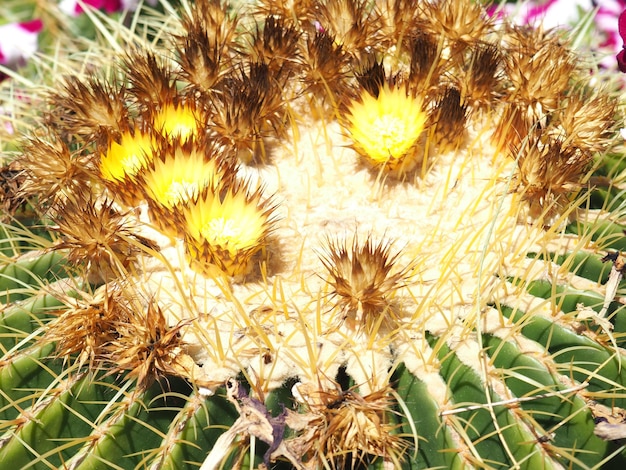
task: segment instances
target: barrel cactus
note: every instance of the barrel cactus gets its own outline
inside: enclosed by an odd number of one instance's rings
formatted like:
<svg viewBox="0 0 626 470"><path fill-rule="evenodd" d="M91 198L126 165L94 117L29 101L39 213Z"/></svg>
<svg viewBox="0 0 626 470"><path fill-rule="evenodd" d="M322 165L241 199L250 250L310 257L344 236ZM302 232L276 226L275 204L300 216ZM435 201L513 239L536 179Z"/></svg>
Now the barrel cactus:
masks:
<svg viewBox="0 0 626 470"><path fill-rule="evenodd" d="M95 37L86 52L68 47L39 63L44 86L23 86L6 105L15 107L15 132L4 148L0 342L1 462L23 469L352 468L616 468L625 462L626 376L622 337L626 329L623 305L624 243L623 142L618 138L622 112L617 85L592 72L592 58L573 48L570 34L512 25L470 0L264 1L234 6L211 0L175 5L165 2L119 21L88 10Z"/></svg>

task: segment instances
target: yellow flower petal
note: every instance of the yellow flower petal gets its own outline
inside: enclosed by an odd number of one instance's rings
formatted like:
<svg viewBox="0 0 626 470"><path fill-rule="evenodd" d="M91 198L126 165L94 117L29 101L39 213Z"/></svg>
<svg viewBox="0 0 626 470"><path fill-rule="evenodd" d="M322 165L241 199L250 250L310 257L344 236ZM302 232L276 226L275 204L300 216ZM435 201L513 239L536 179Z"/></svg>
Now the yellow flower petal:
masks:
<svg viewBox="0 0 626 470"><path fill-rule="evenodd" d="M272 209L260 200L260 190L250 196L242 185L228 190L218 196L209 191L196 200L189 201L181 210L184 221L187 247L193 265L205 272L204 265L216 265L231 276L246 272L248 260L263 247L271 224L270 217Z"/></svg>
<svg viewBox="0 0 626 470"><path fill-rule="evenodd" d="M404 90L383 86L377 98L366 92L360 101L354 103L350 106L348 119L349 123L348 129L354 142L355 149L376 166L387 165L391 168L398 166L416 144L426 122L426 114L422 109L422 104L421 100L408 96Z"/></svg>
<svg viewBox="0 0 626 470"><path fill-rule="evenodd" d="M100 166L100 171L103 178L109 181L117 182L125 180L129 176L133 176L152 159L153 140L148 134L140 133L131 134L130 132L123 133L119 142L111 142L106 153L101 155Z"/></svg>
<svg viewBox="0 0 626 470"><path fill-rule="evenodd" d="M142 184L147 196L160 205L169 209L180 203L198 196L203 189L214 184L219 177L215 160L206 160L203 154L193 151L187 154L179 147L173 154L168 154L161 158L155 158L150 165L142 174Z"/></svg>
<svg viewBox="0 0 626 470"><path fill-rule="evenodd" d="M171 139L179 139L184 141L193 136L197 136L198 132L198 124L200 116L196 109L187 105L181 105L167 104L153 117L153 124L156 129L165 136Z"/></svg>

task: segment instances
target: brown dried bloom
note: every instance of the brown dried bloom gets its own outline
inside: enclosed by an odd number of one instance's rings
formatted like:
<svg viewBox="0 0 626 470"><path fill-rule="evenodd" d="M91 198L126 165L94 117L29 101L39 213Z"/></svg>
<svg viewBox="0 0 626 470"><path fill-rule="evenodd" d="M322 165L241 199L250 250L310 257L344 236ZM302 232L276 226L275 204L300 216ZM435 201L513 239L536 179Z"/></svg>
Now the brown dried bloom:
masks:
<svg viewBox="0 0 626 470"><path fill-rule="evenodd" d="M56 229L60 234L60 239L53 248L57 250L68 250L68 259L72 266L81 266L85 268L89 279L94 282L99 282L124 277L134 270L137 257L143 250L156 248L152 242L134 233L127 214L118 212L114 207L114 201L97 201L87 194L80 197L72 198L59 205L52 216L57 225Z"/></svg>
<svg viewBox="0 0 626 470"><path fill-rule="evenodd" d="M328 240L326 250L319 258L332 277L329 282L333 289L331 295L337 299L337 306L348 326L355 329L363 327L370 335L392 319L389 315L392 311L391 299L395 291L406 284L408 269L395 270L395 264L400 254L390 255L391 243L382 241L377 244L369 237L362 246L355 237L351 249L346 246L346 242Z"/></svg>
<svg viewBox="0 0 626 470"><path fill-rule="evenodd" d="M565 146L578 148L590 152L601 152L606 148L615 123L616 100L605 94L598 94L588 97L584 97L580 95L572 95L562 105L557 122L553 125L557 128L555 134L563 140Z"/></svg>
<svg viewBox="0 0 626 470"><path fill-rule="evenodd" d="M0 216L0 221L5 222L11 219L17 211L25 206L27 201L22 193L21 188L25 180L25 176L23 166L19 160L15 160L0 168L0 209L2 213Z"/></svg>
<svg viewBox="0 0 626 470"><path fill-rule="evenodd" d="M504 62L506 75L510 83L508 91L509 101L526 105L534 110L538 119L542 118L545 114L558 108L560 100L570 86L576 71L576 66L573 54L561 42L558 36L553 32L546 33L540 29L519 27L512 27L506 36L508 42L504 55Z"/></svg>
<svg viewBox="0 0 626 470"><path fill-rule="evenodd" d="M577 76L577 69L573 55L560 41L559 37L553 32L546 33L540 29L517 27L510 27L506 35L507 44L503 53L504 71L507 83L506 92L504 97L505 105L494 134L496 145L500 148L512 147L519 148L525 137L537 126L545 127L547 119L554 119L553 113L560 112L563 100Z"/></svg>
<svg viewBox="0 0 626 470"><path fill-rule="evenodd" d="M128 121L128 111L126 107L126 91L124 87L118 85L113 81L91 76L84 78L72 76L66 78L62 91L51 93L48 98L49 110L45 121L51 129L55 129L65 140L71 142L78 137L87 142L93 142L100 134L119 130L120 124Z"/></svg>
<svg viewBox="0 0 626 470"><path fill-rule="evenodd" d="M175 42L174 46L179 66L178 74L183 80L187 81L192 92L207 96L212 94L216 86L222 78L231 72L233 59L237 54L240 47L236 40L237 36L238 16L229 14L227 6L221 0L201 0L193 2L188 13L183 16L182 23L184 34L175 37Z"/></svg>
<svg viewBox="0 0 626 470"><path fill-rule="evenodd" d="M20 188L20 195L29 198L34 196L38 197L40 207L45 207L63 201L83 188L88 187L97 177L97 171L94 164L92 155L71 152L67 144L57 135L49 131L46 135L31 138L23 145L23 155L19 158L23 168L24 180Z"/></svg>
<svg viewBox="0 0 626 470"><path fill-rule="evenodd" d="M170 65L159 59L152 53L140 50L131 52L124 57L123 64L130 84L129 91L142 110L152 109L164 100L171 100L177 96L177 91L173 72Z"/></svg>
<svg viewBox="0 0 626 470"><path fill-rule="evenodd" d="M465 101L476 108L484 108L488 107L502 90L501 89L502 72L501 67L502 61L502 57L498 47L494 44L478 44L472 49L467 72L467 80L463 80L459 84L462 88L462 92L465 97Z"/></svg>
<svg viewBox="0 0 626 470"><path fill-rule="evenodd" d="M298 390L304 401L307 413L311 415L307 426L301 435L296 438L302 452L310 463L315 461L321 467L329 464L332 469L355 468L375 457L381 457L384 461L398 465L408 445L395 431L397 427L390 419L394 402L389 387L375 391L367 395L362 395L354 390L319 390L306 392L301 385Z"/></svg>
<svg viewBox="0 0 626 470"><path fill-rule="evenodd" d="M436 88L441 76L444 74L444 61L441 60L441 48L435 35L424 30L420 29L411 33L406 42L406 47L410 55L409 70L409 81L411 89L415 92L426 95L428 93L432 92L432 88Z"/></svg>
<svg viewBox="0 0 626 470"><path fill-rule="evenodd" d="M181 321L172 327L168 326L164 314L158 305L153 301L148 301L147 305L137 300L126 305L129 310L128 320L116 324L116 336L110 341L103 345L103 356L111 365L107 374L114 374L128 371L128 376L135 377L139 388L144 389L150 386L154 381L163 376L172 375L188 378L193 377L198 367L185 352L185 346L181 337L181 329L191 321Z"/></svg>
<svg viewBox="0 0 626 470"><path fill-rule="evenodd" d="M263 26L257 25L252 40L250 55L251 62L256 63L267 63L272 74L278 74L290 76L295 72L296 61L298 54L298 43L300 34L294 26L287 25L283 19L273 16L267 16Z"/></svg>
<svg viewBox="0 0 626 470"><path fill-rule="evenodd" d="M327 99L332 103L336 103L338 98L346 89L346 79L349 69L349 56L344 52L343 47L335 42L333 37L325 31L318 31L313 35L308 35L306 49L302 51L303 73L303 80L307 93L323 102Z"/></svg>
<svg viewBox="0 0 626 470"><path fill-rule="evenodd" d="M444 152L458 149L462 144L466 137L467 105L462 103L460 91L455 87L450 86L443 89L436 103L433 114L436 121L434 139L439 148L439 152Z"/></svg>
<svg viewBox="0 0 626 470"><path fill-rule="evenodd" d="M420 10L412 0L380 0L375 3L374 8L374 19L373 17L375 39L373 42L382 46L381 49L385 52L396 45L400 43L409 35L417 31L423 29L422 19L419 18L420 14Z"/></svg>
<svg viewBox="0 0 626 470"><path fill-rule="evenodd" d="M465 59L465 52L468 46L472 46L481 42L491 28L491 20L480 3L464 0L428 0L419 6L420 11L428 21L428 30L438 38L444 38L444 47L448 52L450 59L459 64L463 63Z"/></svg>
<svg viewBox="0 0 626 470"><path fill-rule="evenodd" d="M75 355L79 366L87 364L90 371L103 360L104 346L114 340L117 335L117 324L128 322L130 313L122 299L120 291L116 290L111 290L109 286L103 286L94 293L81 292L76 298L69 297L64 300L66 307L57 312L58 318L48 325L45 339L56 344L55 356L65 358Z"/></svg>
<svg viewBox="0 0 626 470"><path fill-rule="evenodd" d="M320 26L332 36L337 44L342 45L344 51L357 59L368 45L368 39L372 34L372 29L373 23L368 21L371 14L367 4L364 0L321 0L314 11L314 16L310 20L318 22Z"/></svg>
<svg viewBox="0 0 626 470"><path fill-rule="evenodd" d="M284 83L278 80L282 78L274 75L266 63L254 63L249 66L247 71L242 69L223 80L213 102L212 127L216 134L218 142L227 147L233 148L238 156L247 163L252 160L258 162L266 162L268 158L265 145L268 137L280 137L284 135L286 122L284 103L282 92Z"/></svg>
<svg viewBox="0 0 626 470"><path fill-rule="evenodd" d="M542 215L547 216L559 212L569 201L570 196L581 187L588 172L593 158L589 152L563 145L563 141L556 139L541 140L541 133L537 130L513 155L517 157L518 171L516 176L517 184L516 190L529 205L530 215L536 218Z"/></svg>

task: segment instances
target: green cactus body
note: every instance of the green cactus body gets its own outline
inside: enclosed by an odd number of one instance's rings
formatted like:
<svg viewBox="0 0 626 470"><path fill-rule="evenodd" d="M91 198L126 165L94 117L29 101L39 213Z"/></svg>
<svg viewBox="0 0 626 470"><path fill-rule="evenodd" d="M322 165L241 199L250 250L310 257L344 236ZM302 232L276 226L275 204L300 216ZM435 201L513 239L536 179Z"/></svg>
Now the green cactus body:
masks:
<svg viewBox="0 0 626 470"><path fill-rule="evenodd" d="M50 86L32 116L23 117L19 189L4 192L4 208L18 208L4 219L33 224L31 248L24 243L29 230L6 221L0 273L0 349L0 461L18 469L191 469L237 468L508 469L617 468L624 463L626 366L622 288L624 238L623 145L616 137L619 104L608 88L594 86L563 36L496 23L475 2L451 0L412 2L315 1L289 5L269 0L235 9L210 0L138 12L127 26L90 10L87 16L103 37L90 45L98 52L79 63L70 57L59 59L76 74Z"/></svg>

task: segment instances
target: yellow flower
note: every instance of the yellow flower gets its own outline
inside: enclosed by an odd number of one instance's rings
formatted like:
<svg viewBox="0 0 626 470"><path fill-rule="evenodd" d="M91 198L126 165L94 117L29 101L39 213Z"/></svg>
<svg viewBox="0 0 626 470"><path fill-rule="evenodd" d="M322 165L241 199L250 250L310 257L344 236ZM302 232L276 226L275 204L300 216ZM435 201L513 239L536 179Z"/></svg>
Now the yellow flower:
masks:
<svg viewBox="0 0 626 470"><path fill-rule="evenodd" d="M170 103L165 105L153 116L153 124L156 130L169 139L179 139L184 142L191 137L198 135L199 123L201 120L201 115L194 107L187 105L177 105Z"/></svg>
<svg viewBox="0 0 626 470"><path fill-rule="evenodd" d="M101 155L100 166L100 172L103 178L109 181L115 182L119 182L133 176L151 160L154 141L152 137L146 134L140 132L134 133L127 131L122 134L119 143L113 140L109 145L106 153Z"/></svg>
<svg viewBox="0 0 626 470"><path fill-rule="evenodd" d="M231 276L247 273L250 258L262 248L271 229L271 214L274 208L265 201L261 201L261 190L250 194L244 184L237 183L222 191L219 195L207 190L202 196L189 202L181 208L182 220L187 248L193 268L206 274L211 272L211 266L216 266L222 271Z"/></svg>
<svg viewBox="0 0 626 470"><path fill-rule="evenodd" d="M158 158L154 158L150 164L141 174L141 184L148 199L170 210L178 204L196 197L201 193L204 188L215 185L220 177L217 162L212 159L207 159L204 153L195 148L185 148L179 145L169 146Z"/></svg>
<svg viewBox="0 0 626 470"><path fill-rule="evenodd" d="M372 96L369 92L364 92L361 100L350 105L348 118L349 122L348 130L354 142L355 149L375 166L385 166L392 170L401 168L407 171L414 162L409 161L412 157L418 139L424 128L426 120L426 114L422 109L422 100L408 96L404 90L385 86L381 88L377 97Z"/></svg>

